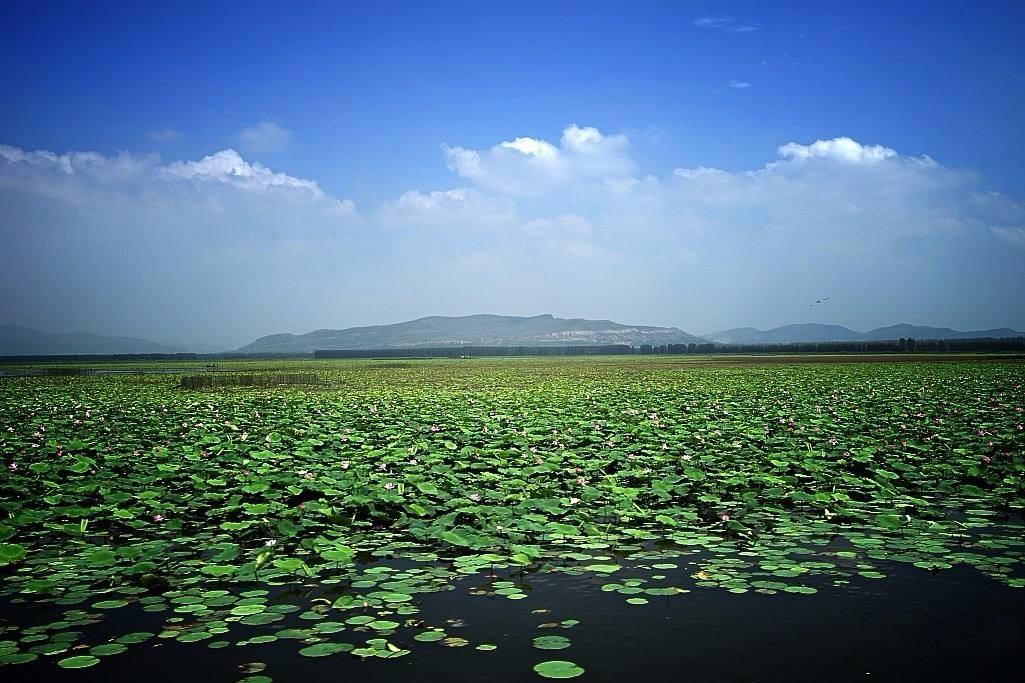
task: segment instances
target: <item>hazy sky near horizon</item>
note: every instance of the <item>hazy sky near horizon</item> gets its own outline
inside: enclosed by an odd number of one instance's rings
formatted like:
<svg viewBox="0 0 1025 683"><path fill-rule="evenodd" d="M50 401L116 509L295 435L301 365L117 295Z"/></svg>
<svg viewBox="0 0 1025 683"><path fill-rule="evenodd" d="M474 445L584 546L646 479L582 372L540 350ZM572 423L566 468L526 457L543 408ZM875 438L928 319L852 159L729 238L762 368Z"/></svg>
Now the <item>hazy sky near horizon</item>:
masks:
<svg viewBox="0 0 1025 683"><path fill-rule="evenodd" d="M795 322L830 322L862 330L902 322L970 329L1025 326L1025 58L1021 46L1025 3L870 3L637 3L219 3L36 3L7 6L0 37L0 233L0 323L234 347L265 334L394 322L429 315L545 313L679 327L694 333L747 325L764 328Z"/></svg>

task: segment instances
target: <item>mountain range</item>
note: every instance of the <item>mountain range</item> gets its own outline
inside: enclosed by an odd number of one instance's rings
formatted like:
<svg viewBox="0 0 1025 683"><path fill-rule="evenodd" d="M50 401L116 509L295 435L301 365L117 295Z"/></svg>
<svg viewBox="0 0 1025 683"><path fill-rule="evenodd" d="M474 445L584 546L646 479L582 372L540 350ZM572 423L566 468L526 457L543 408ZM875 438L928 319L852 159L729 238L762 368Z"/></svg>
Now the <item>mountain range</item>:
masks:
<svg viewBox="0 0 1025 683"><path fill-rule="evenodd" d="M707 333L701 336L710 341L726 344L757 344L844 341L880 341L911 337L920 340L1022 337L1025 333L1007 328L999 328L987 330L963 331L946 328L913 325L904 323L891 326L876 328L867 332L858 332L839 325L811 323L785 325L767 330L745 327Z"/></svg>
<svg viewBox="0 0 1025 683"><path fill-rule="evenodd" d="M319 330L303 334L276 334L262 337L238 349L239 353L288 353L305 356L315 350L390 349L459 346L533 346L679 344L715 342L725 344L778 344L805 342L890 340L911 337L919 340L1022 337L1025 333L1007 328L970 331L901 324L858 332L843 326L814 323L786 325L766 330L743 327L707 333L699 337L674 327L627 325L608 320L565 319L547 315L524 317L481 314L457 317L432 316L395 324ZM0 325L0 356L45 355L173 354L177 353L220 354L230 351L220 347L200 344L168 345L131 337L112 337L83 333L47 333L16 325Z"/></svg>
<svg viewBox="0 0 1025 683"><path fill-rule="evenodd" d="M238 350L245 353L307 353L320 349L370 349L436 347L468 345L481 346L562 346L575 345L640 344L700 343L704 340L674 327L662 327L627 325L608 320L562 319L548 314L528 317L481 314L457 317L432 316L395 324L348 328L340 330L325 329L299 335L279 334L263 337Z"/></svg>
<svg viewBox="0 0 1025 683"><path fill-rule="evenodd" d="M82 354L157 354L184 353L186 349L157 343L142 339L127 337L113 337L84 333L45 333L30 328L12 325L0 325L0 355L59 355Z"/></svg>

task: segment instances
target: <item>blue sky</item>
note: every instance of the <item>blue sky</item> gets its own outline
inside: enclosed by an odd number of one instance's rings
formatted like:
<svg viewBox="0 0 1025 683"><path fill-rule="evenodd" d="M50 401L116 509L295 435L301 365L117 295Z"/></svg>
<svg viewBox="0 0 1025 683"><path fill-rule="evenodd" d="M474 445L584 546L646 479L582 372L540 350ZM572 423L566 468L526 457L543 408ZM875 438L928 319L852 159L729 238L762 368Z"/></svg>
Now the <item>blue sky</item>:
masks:
<svg viewBox="0 0 1025 683"><path fill-rule="evenodd" d="M0 36L0 143L22 152L97 152L105 161L133 159L143 175L232 148L245 163L315 184L325 198L353 204L353 224L303 237L283 207L275 238L262 247L236 217L208 220L230 261L230 244L249 244L251 260L288 242L298 253L339 253L339 261L306 284L349 303L299 311L293 288L270 314L231 322L235 335L217 329L227 303L214 302L193 333L171 314L163 325L124 313L124 308L145 310L145 301L101 293L61 309L70 293L55 286L36 296L27 291L28 270L3 272L3 284L24 291L7 322L233 344L254 333L388 321L419 315L492 311L643 319L626 322L682 325L695 332L743 324L766 326L794 321L798 301L844 284L833 321L864 328L906 319L955 326L1025 325L1025 314L994 297L1022 290L1013 277L1025 271L1022 224L1025 76L1020 34L1025 18L1023 3L868 3L854 10L846 3L350 3L201 3L148 7L143 3L37 3L8 7ZM842 138L894 151L867 177L854 173L841 147L819 148L779 197L761 186L714 208L676 190L614 205L607 195L585 194L584 185L656 178L666 187L677 169L715 168L736 183L782 158L779 147ZM842 284L815 270L825 253L809 247L796 187L837 187L838 178L850 183L842 202L906 227L913 217L932 216L932 226L863 241L869 248L906 259L894 287L924 283L907 303L880 300L874 259L856 251L852 234L840 234L828 251L846 243ZM60 243L41 241L61 209L68 228L124 218L126 201L106 178L84 180L60 206L32 202L32 196L54 197L53 178L21 175L10 158L1 228L27 250ZM468 169L451 150L486 151L518 137L550 142L568 160L575 152L558 141L573 124L602 135L601 165L561 165L557 181L533 167ZM693 279L672 268L644 288L662 302L636 303L642 292L596 291L593 299L565 293L575 281L564 273L600 271L606 283L668 253L678 254ZM463 188L478 194L476 214L462 204L431 223L444 225L428 238L408 214L396 219L394 203L412 191L426 197ZM221 287L201 253L188 251L182 226L167 225L139 242L140 260L157 253L156 240L172 240L182 271ZM763 238L785 228L792 269L750 271L757 253L738 258L754 229ZM439 286L433 298L378 291L367 283L411 272ZM133 209L160 225L161 214L137 198L170 191L137 175L130 184ZM606 261L573 265L517 249L526 241ZM415 264L427 254L489 264L476 275ZM165 273L152 276L155 290L178 289L200 307L203 293ZM471 298L458 284L501 272L508 280ZM862 190L908 180L906 191L882 205ZM684 305L681 295L714 282L719 302ZM939 170L898 172L891 165L928 156ZM975 237L938 227L970 216ZM95 262L117 257L83 235L80 249L96 249ZM507 191L539 180L562 192ZM197 211L209 198L196 188L192 198L174 197ZM785 304L750 300L769 287ZM76 279L88 288L102 274L84 269ZM825 205L816 208L824 222L855 221L850 213L834 221ZM949 282L951 273L974 278L972 287ZM627 233L619 212L639 220ZM445 233L463 220L468 234ZM437 255L423 245L449 244ZM858 277L867 293L857 301ZM579 151L578 161L600 153Z"/></svg>

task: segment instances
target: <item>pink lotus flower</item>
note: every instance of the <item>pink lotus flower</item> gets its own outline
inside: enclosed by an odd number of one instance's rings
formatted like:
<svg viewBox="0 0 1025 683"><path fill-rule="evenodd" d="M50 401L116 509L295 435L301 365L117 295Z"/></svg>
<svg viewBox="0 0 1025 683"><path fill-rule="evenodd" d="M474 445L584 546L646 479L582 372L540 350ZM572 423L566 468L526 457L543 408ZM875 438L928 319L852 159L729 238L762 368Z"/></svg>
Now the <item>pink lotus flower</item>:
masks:
<svg viewBox="0 0 1025 683"><path fill-rule="evenodd" d="M471 501L475 502L479 502L481 499L481 497L479 493L473 493L468 495L468 497Z"/></svg>
<svg viewBox="0 0 1025 683"><path fill-rule="evenodd" d="M164 521L165 517L161 514L157 514L153 516L153 521L155 522L159 522Z"/></svg>
<svg viewBox="0 0 1025 683"><path fill-rule="evenodd" d="M728 513L724 512L720 514L720 518L723 523L727 522L730 520L730 516Z"/></svg>
<svg viewBox="0 0 1025 683"><path fill-rule="evenodd" d="M17 462L13 462L8 465L8 470L13 471L17 470L18 466Z"/></svg>

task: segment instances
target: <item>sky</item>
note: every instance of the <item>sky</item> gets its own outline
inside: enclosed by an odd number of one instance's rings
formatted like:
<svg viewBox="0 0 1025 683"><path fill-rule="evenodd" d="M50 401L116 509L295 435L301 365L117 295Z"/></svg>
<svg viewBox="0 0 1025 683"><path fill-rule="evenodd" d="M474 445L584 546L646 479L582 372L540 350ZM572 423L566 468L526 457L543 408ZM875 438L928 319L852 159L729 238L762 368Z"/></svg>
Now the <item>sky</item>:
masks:
<svg viewBox="0 0 1025 683"><path fill-rule="evenodd" d="M1025 52L1020 48L1025 2L787 3L642 2L390 3L7 3L0 34L0 302L0 322L42 329L142 337L164 343L208 343L233 348L266 334L395 322L428 315L500 314L600 318L635 324L672 325L696 334L732 327L826 321L862 330L903 322L971 329L1025 326Z"/></svg>

